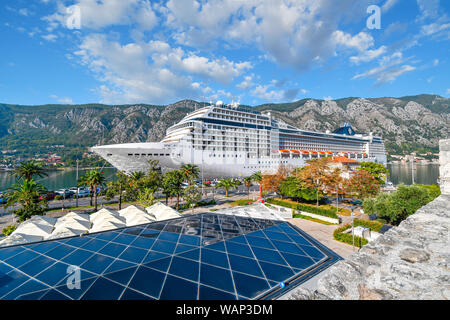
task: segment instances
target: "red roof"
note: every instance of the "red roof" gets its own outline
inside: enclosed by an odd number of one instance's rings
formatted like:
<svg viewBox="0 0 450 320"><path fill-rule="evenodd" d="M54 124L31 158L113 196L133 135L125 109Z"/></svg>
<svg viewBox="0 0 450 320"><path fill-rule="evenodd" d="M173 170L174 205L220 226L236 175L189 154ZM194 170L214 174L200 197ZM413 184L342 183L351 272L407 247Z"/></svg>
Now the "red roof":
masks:
<svg viewBox="0 0 450 320"><path fill-rule="evenodd" d="M334 157L331 162L338 163L359 163L359 161L351 159L345 157L337 156L338 157Z"/></svg>

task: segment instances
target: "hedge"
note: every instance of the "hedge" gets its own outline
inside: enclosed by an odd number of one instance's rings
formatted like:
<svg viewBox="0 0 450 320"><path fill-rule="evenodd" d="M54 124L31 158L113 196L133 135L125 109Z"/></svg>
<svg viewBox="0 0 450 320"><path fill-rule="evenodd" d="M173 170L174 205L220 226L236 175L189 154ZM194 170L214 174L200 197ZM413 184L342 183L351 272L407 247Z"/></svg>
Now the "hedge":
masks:
<svg viewBox="0 0 450 320"><path fill-rule="evenodd" d="M205 201L207 200L202 200L198 202L194 205L194 208L211 205L215 205L216 203L216 201L214 200ZM184 204L179 205L179 210L183 210L193 208L186 203Z"/></svg>
<svg viewBox="0 0 450 320"><path fill-rule="evenodd" d="M352 225L346 225L344 226L336 229L333 234L333 238L338 241L352 245L353 243L352 234L346 233L343 232L352 227L350 226ZM365 239L355 235L354 240L355 246L357 246L360 248L369 242Z"/></svg>
<svg viewBox="0 0 450 320"><path fill-rule="evenodd" d="M379 232L383 225L383 223L378 221L371 221L358 219L354 219L354 226L360 226L367 227L371 229L371 231Z"/></svg>
<svg viewBox="0 0 450 320"><path fill-rule="evenodd" d="M339 219L338 215L336 213L334 210L325 209L306 205L302 204L295 204L280 200L270 198L266 200L266 201L273 204L283 206L289 208L320 215L332 218Z"/></svg>

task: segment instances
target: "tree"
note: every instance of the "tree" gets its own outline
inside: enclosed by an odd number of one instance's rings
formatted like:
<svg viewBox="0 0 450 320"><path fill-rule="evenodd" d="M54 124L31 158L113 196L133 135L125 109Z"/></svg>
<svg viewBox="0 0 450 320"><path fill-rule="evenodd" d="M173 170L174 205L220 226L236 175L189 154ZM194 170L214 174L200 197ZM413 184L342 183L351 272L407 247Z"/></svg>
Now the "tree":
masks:
<svg viewBox="0 0 450 320"><path fill-rule="evenodd" d="M285 167L286 166L281 165L275 174L266 174L262 175L261 183L263 191L274 192L278 192L281 184L286 178L290 174L290 170Z"/></svg>
<svg viewBox="0 0 450 320"><path fill-rule="evenodd" d="M262 179L262 175L261 172L256 172L251 176L253 181L258 183L260 187L260 196L262 199L262 187L261 183Z"/></svg>
<svg viewBox="0 0 450 320"><path fill-rule="evenodd" d="M191 207L192 211L193 214L194 212L194 208L195 204L199 202L201 198L201 192L194 186L188 186L184 191L183 197L188 207Z"/></svg>
<svg viewBox="0 0 450 320"><path fill-rule="evenodd" d="M147 207L153 205L154 201L154 190L150 188L144 188L139 191L137 200L142 206Z"/></svg>
<svg viewBox="0 0 450 320"><path fill-rule="evenodd" d="M370 175L376 179L379 184L384 184L386 176L389 174L389 170L383 165L375 162L362 162L357 170L363 170L367 171Z"/></svg>
<svg viewBox="0 0 450 320"><path fill-rule="evenodd" d="M178 211L180 197L183 193L183 189L182 184L184 180L184 176L181 170L171 170L173 171L168 171L164 176L162 180L162 186L163 192L166 196L166 201L168 196L171 196L176 195L177 197L177 204L176 206Z"/></svg>
<svg viewBox="0 0 450 320"><path fill-rule="evenodd" d="M348 180L345 188L347 193L354 195L359 199L363 199L367 197L371 197L375 196L379 193L380 189L380 185L378 180L371 175L367 171L363 170L357 170Z"/></svg>
<svg viewBox="0 0 450 320"><path fill-rule="evenodd" d="M249 198L249 190L251 186L253 181L251 176L248 176L243 178L244 184L247 188L247 193Z"/></svg>
<svg viewBox="0 0 450 320"><path fill-rule="evenodd" d="M17 209L12 212L18 217L18 221L21 222L29 218L34 215L43 215L48 207L46 199L39 196L46 192L46 190L42 185L37 183L32 179L23 179L20 184L14 184L7 192L8 200L4 207L7 208L17 204L21 204L21 208Z"/></svg>
<svg viewBox="0 0 450 320"><path fill-rule="evenodd" d="M197 179L199 176L199 169L197 165L189 164L185 164L181 166L180 169L183 174L184 179L186 180L189 186L192 184L193 180Z"/></svg>
<svg viewBox="0 0 450 320"><path fill-rule="evenodd" d="M329 177L329 166L330 158L326 157L326 158L315 159L307 161L308 165L295 171L298 180L302 182L304 186L310 189L314 189L316 193L316 205L319 206L319 192L322 196L325 189L328 183Z"/></svg>
<svg viewBox="0 0 450 320"><path fill-rule="evenodd" d="M339 194L345 193L345 189L343 187L344 180L341 175L342 171L340 168L335 168L333 171L328 174L328 178L326 182L327 186L327 191L331 193L335 193L336 195L336 206L338 212L338 208Z"/></svg>
<svg viewBox="0 0 450 320"><path fill-rule="evenodd" d="M300 181L299 181L295 175L293 175L286 178L280 185L280 194L283 196L295 199L296 200L302 200L311 201L316 199L316 191L313 189L306 186Z"/></svg>
<svg viewBox="0 0 450 320"><path fill-rule="evenodd" d="M123 209L122 208L122 202L123 194L129 184L129 178L127 175L120 171L119 170L116 174L117 180L115 181L108 182L107 187L108 185L108 189L107 189L105 198L108 200L114 198L117 194L119 198L119 210Z"/></svg>
<svg viewBox="0 0 450 320"><path fill-rule="evenodd" d="M368 214L376 213L378 217L387 221L397 226L402 221L412 214L413 214L421 207L433 200L433 197L427 189L416 186L415 185L411 186L400 185L395 192L390 194L384 193L379 194L375 199L365 199L363 203L364 211Z"/></svg>
<svg viewBox="0 0 450 320"><path fill-rule="evenodd" d="M11 174L15 175L18 179L30 180L35 176L37 176L41 178L48 175L44 170L41 165L40 165L35 162L31 161L31 162L24 163L19 165L20 166L15 167Z"/></svg>
<svg viewBox="0 0 450 320"><path fill-rule="evenodd" d="M229 190L237 187L237 184L235 180L230 178L224 178L226 179L221 179L216 186L216 188L224 188L226 192L226 197L230 196L229 195Z"/></svg>
<svg viewBox="0 0 450 320"><path fill-rule="evenodd" d="M91 170L85 173L80 179L81 182L85 185L89 186L90 190L94 193L94 203L95 211L97 211L97 187L105 185L106 180L103 174L103 171Z"/></svg>

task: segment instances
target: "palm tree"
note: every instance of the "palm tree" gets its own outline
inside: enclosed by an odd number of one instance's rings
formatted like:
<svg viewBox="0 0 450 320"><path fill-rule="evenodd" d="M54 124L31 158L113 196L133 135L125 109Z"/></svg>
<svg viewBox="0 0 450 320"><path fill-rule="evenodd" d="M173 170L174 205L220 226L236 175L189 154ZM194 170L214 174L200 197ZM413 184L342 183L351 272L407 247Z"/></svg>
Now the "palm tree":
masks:
<svg viewBox="0 0 450 320"><path fill-rule="evenodd" d="M226 179L221 179L216 186L216 188L224 188L226 192L226 197L230 196L229 195L229 190L237 187L238 183L234 180L229 178L224 178Z"/></svg>
<svg viewBox="0 0 450 320"><path fill-rule="evenodd" d="M97 211L97 188L104 185L106 180L102 172L94 170L91 170L87 172L86 173L81 179L84 183L90 187L91 191L93 191L94 195L94 203L95 211Z"/></svg>
<svg viewBox="0 0 450 320"><path fill-rule="evenodd" d="M14 212L19 219L19 222L23 221L27 219L33 215L42 215L45 211L46 203L47 203L45 199L40 199L40 195L47 191L41 184L37 183L32 179L29 180L25 179L19 184L15 184L8 190L7 194L8 200L5 206L7 208L12 206L16 204L20 204L21 208L14 211Z"/></svg>
<svg viewBox="0 0 450 320"><path fill-rule="evenodd" d="M169 196L176 195L177 197L177 211L179 207L180 196L181 196L183 192L183 188L182 185L184 178L183 172L180 170L173 170L168 172L164 175L164 177L162 183L163 192L166 196L166 203L167 201L167 197Z"/></svg>
<svg viewBox="0 0 450 320"><path fill-rule="evenodd" d="M262 186L261 182L262 180L262 176L261 172L257 171L259 172L256 172L251 176L252 180L258 183L260 187L260 198L262 198Z"/></svg>
<svg viewBox="0 0 450 320"><path fill-rule="evenodd" d="M12 172L12 174L16 176L19 180L21 179L26 180L30 180L34 177L32 176L37 176L41 178L48 175L40 165L33 161L21 164L15 168Z"/></svg>
<svg viewBox="0 0 450 320"><path fill-rule="evenodd" d="M145 175L145 173L141 171L134 171L136 172L132 172L130 175L131 180L132 180L136 182L143 178Z"/></svg>
<svg viewBox="0 0 450 320"><path fill-rule="evenodd" d="M199 173L200 171L197 165L189 164L185 164L181 166L180 169L183 174L184 178L188 183L189 187L190 186L193 180L198 178L199 177Z"/></svg>
<svg viewBox="0 0 450 320"><path fill-rule="evenodd" d="M123 209L122 208L122 201L123 193L126 189L126 188L129 183L129 178L127 175L120 171L116 172L117 179L116 181L112 181L108 183L108 188L106 194L106 199L111 199L118 195L119 199L119 210Z"/></svg>
<svg viewBox="0 0 450 320"><path fill-rule="evenodd" d="M251 186L253 181L252 176L247 176L249 177L244 177L243 182L244 180L244 183L247 188L248 198L249 196L249 190Z"/></svg>

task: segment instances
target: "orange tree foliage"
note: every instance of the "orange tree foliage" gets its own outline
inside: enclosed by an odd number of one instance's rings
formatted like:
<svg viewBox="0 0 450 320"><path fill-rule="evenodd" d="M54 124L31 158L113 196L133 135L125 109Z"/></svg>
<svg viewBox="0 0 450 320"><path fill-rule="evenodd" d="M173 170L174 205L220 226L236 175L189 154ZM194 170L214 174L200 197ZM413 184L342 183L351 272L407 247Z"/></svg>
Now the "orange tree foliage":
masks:
<svg viewBox="0 0 450 320"><path fill-rule="evenodd" d="M364 199L364 198L376 196L380 190L380 186L379 181L367 171L362 169L356 171L347 182L345 186L346 192L349 194L354 195L360 199Z"/></svg>
<svg viewBox="0 0 450 320"><path fill-rule="evenodd" d="M261 184L262 188L264 191L273 192L278 192L281 184L290 174L290 170L284 166L280 166L278 170L275 174L264 174L262 175Z"/></svg>
<svg viewBox="0 0 450 320"><path fill-rule="evenodd" d="M327 158L321 158L319 159L309 160L306 166L297 170L296 171L296 175L299 181L300 181L307 187L316 189L320 191L324 191L324 190L329 183L330 177L328 173L330 169L329 164L331 159Z"/></svg>

